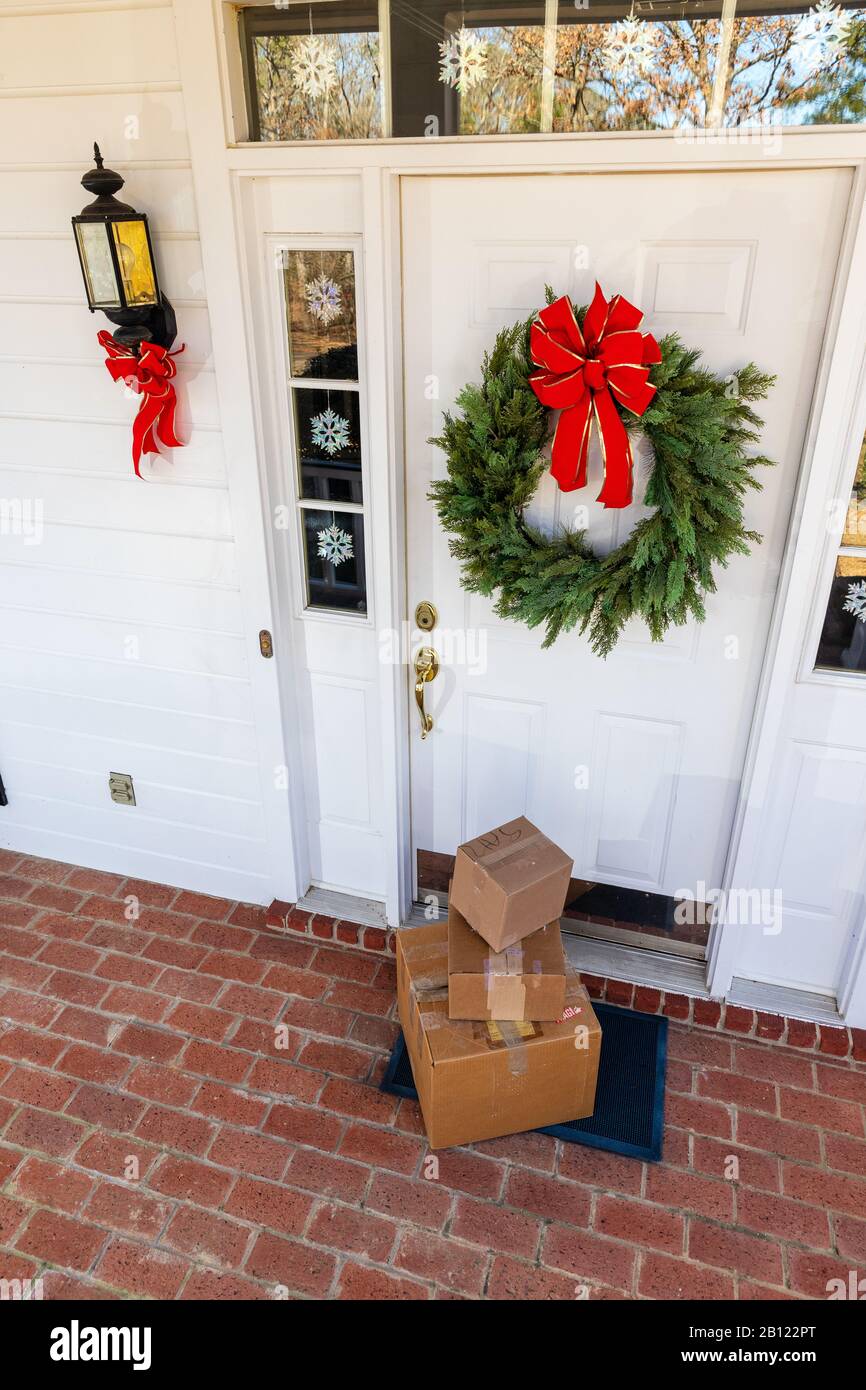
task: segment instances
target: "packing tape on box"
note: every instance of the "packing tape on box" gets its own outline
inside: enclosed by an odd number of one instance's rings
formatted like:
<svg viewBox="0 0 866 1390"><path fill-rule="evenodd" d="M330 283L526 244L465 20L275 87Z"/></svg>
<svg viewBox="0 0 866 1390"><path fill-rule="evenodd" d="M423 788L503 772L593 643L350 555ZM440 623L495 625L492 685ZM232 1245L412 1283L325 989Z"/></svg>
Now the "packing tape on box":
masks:
<svg viewBox="0 0 866 1390"><path fill-rule="evenodd" d="M483 962L483 969L485 976L510 976L521 975L525 972L523 967L524 955L523 948L519 945L514 945L499 953L490 948Z"/></svg>
<svg viewBox="0 0 866 1390"><path fill-rule="evenodd" d="M488 978L487 995L487 1009L493 1017L523 1020L526 1009L526 989L521 976L491 974Z"/></svg>
<svg viewBox="0 0 866 1390"><path fill-rule="evenodd" d="M432 944L428 941L411 941L406 939L413 934L412 929L403 928L401 932L401 948L405 959L418 959L425 955L435 958L442 957L444 947L442 943L436 943Z"/></svg>
<svg viewBox="0 0 866 1390"><path fill-rule="evenodd" d="M486 1025L492 1039L497 1037L507 1050L509 1070L512 1076L525 1074L528 1068L528 1053L524 1042L541 1030L534 1025L528 1025L518 1022L497 1021Z"/></svg>
<svg viewBox="0 0 866 1390"><path fill-rule="evenodd" d="M413 987L418 990L424 992L433 992L442 988L442 970L438 969L432 974L428 976L416 974L413 979Z"/></svg>
<svg viewBox="0 0 866 1390"><path fill-rule="evenodd" d="M413 965L411 976L413 986L418 992L434 991L447 986L447 973L446 956L442 944L431 945L425 942L411 943L406 940L406 934L401 934L401 949L406 965L411 961ZM425 961L429 963L426 971L418 964Z"/></svg>
<svg viewBox="0 0 866 1390"><path fill-rule="evenodd" d="M448 987L423 990L418 990L413 986L413 993L417 1017L423 1024L424 1032L429 1033L435 1030L440 1032L447 1031L450 1035L450 1040L455 1052L462 1052L468 1055L474 1055L476 1051L471 1033L467 1036L465 1023L450 1020L448 1016Z"/></svg>
<svg viewBox="0 0 866 1390"><path fill-rule="evenodd" d="M418 1010L435 1008L443 1003L447 1005L448 997L448 988L439 984L431 986L420 985L413 981L412 990L416 997Z"/></svg>
<svg viewBox="0 0 866 1390"><path fill-rule="evenodd" d="M521 1021L495 1021L470 1023L450 1020L447 1011L447 989L418 991L412 987L413 1011L417 1028L428 1034L436 1030L440 1035L447 1030L453 1055L477 1056L477 1042L480 1036L485 1039L488 1047L506 1050L509 1070L512 1076L524 1075L528 1069L528 1051L524 1043L543 1035L543 1026L536 1023ZM421 1035L416 1037L416 1048L420 1048ZM497 977L503 981L515 977Z"/></svg>
<svg viewBox="0 0 866 1390"><path fill-rule="evenodd" d="M524 1018L526 990L523 981L523 965L524 953L521 946L515 945L501 952L489 951L484 963L484 972L487 983L487 1007L492 1016L509 1016L518 1019Z"/></svg>

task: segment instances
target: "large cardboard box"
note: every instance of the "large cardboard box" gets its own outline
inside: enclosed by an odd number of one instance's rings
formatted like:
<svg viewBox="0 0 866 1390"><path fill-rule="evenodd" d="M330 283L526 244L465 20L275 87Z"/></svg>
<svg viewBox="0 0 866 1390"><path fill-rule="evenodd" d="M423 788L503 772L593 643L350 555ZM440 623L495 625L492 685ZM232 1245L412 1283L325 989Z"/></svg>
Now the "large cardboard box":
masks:
<svg viewBox="0 0 866 1390"><path fill-rule="evenodd" d="M562 1021L535 1023L454 1021L448 1018L447 960L447 925L443 922L397 932L398 1009L428 1137L432 1149L459 1145L588 1116L593 1112L602 1031L579 977L568 968Z"/></svg>
<svg viewBox="0 0 866 1390"><path fill-rule="evenodd" d="M474 931L453 904L449 906L448 929L448 996L449 1018L453 1020L554 1021L562 1016L565 1005L566 968L559 923L554 921L502 952L495 952L479 934Z"/></svg>
<svg viewBox="0 0 866 1390"><path fill-rule="evenodd" d="M525 817L520 817L461 845L457 850L450 901L496 952L501 951L561 916L568 890L573 861Z"/></svg>

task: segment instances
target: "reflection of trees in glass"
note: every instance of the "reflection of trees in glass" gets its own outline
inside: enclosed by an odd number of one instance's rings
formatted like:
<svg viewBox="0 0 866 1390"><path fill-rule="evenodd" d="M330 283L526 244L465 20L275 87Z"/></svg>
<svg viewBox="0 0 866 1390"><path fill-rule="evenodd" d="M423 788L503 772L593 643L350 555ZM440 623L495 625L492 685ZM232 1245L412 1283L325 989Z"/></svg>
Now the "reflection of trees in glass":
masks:
<svg viewBox="0 0 866 1390"><path fill-rule="evenodd" d="M553 130L640 129L704 126L711 120L722 32L719 19L650 20L657 38L652 68L644 73L612 70L605 47L612 26L600 24L559 25L557 33L553 113ZM819 72L810 72L795 33L803 14L751 16L733 21L723 121L727 126L753 122L774 113L785 123L846 122L866 119L866 15L854 11L845 42L837 52L829 50ZM490 43L487 78L460 99L461 133L498 133L540 129L544 34L541 25L481 30Z"/></svg>
<svg viewBox="0 0 866 1390"><path fill-rule="evenodd" d="M853 11L845 40L838 50L827 50L818 71L810 71L795 34L802 14L754 17L734 20L732 49L733 61L725 118L726 124L738 124L764 112L777 111L786 124L836 123L862 121L866 112L866 17L862 11Z"/></svg>
<svg viewBox="0 0 866 1390"><path fill-rule="evenodd" d="M842 538L842 546L862 546L866 541L866 437L864 437L860 450L849 502L847 507ZM862 567L863 561L857 563Z"/></svg>
<svg viewBox="0 0 866 1390"><path fill-rule="evenodd" d="M287 256L286 274L292 367L292 374L299 377L313 376L352 380L357 379L357 346L354 271L354 259L351 251L324 251L303 249L290 251ZM311 313L306 294L306 286L323 276L332 281L339 291L340 313L327 322Z"/></svg>
<svg viewBox="0 0 866 1390"><path fill-rule="evenodd" d="M338 138L353 139L376 138L382 135L381 110L381 78L378 33L348 33L323 36L334 48L337 81L325 95L314 96L304 92L292 79L291 56L306 35L268 35L255 37L254 49L261 140L319 139Z"/></svg>
<svg viewBox="0 0 866 1390"><path fill-rule="evenodd" d="M866 497L866 438L865 436L861 447L854 479L853 492L858 501L863 501Z"/></svg>
<svg viewBox="0 0 866 1390"><path fill-rule="evenodd" d="M521 133L534 132L540 129L543 45L544 29L538 25L512 28L498 27L478 31L488 43L485 76L460 98L460 133Z"/></svg>
<svg viewBox="0 0 866 1390"><path fill-rule="evenodd" d="M560 131L705 127L717 118L713 105L723 29L719 18L653 19L645 4L638 0L635 13L651 27L657 39L650 71L615 71L606 49L615 23L562 23L557 26L552 101L552 129ZM727 126L755 123L771 117L786 124L866 122L866 10L845 10L851 20L840 48L826 48L819 71L811 71L797 33L804 11L746 16L732 20L722 121ZM376 138L382 135L382 71L377 32L323 35L335 54L337 81L325 95L313 96L292 81L291 58L305 34L258 35L253 42L262 139ZM460 133L526 133L542 128L544 25L471 25L488 43L485 78L462 95L447 93L458 104Z"/></svg>
<svg viewBox="0 0 866 1390"><path fill-rule="evenodd" d="M718 20L653 24L658 34L655 69L645 75L612 71L604 48L612 27L604 24L559 25L556 38L556 66L553 103L553 129L558 131L592 129L641 129L680 124L703 124L711 103L720 27ZM540 25L482 30L489 41L486 79L460 99L461 133L494 133L539 130L541 117L544 29Z"/></svg>

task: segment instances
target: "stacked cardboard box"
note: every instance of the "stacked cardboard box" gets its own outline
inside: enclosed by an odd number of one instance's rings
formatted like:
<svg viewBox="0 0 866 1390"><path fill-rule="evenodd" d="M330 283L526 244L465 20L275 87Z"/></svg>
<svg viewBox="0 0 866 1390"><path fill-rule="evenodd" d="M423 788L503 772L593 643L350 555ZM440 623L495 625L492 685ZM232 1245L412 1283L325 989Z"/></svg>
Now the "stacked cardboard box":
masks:
<svg viewBox="0 0 866 1390"><path fill-rule="evenodd" d="M458 848L450 893L449 920L398 932L397 956L399 1010L428 1137L433 1148L453 1146L592 1115L602 1032L584 987L565 961L558 920L564 906L573 861L525 818L516 819Z"/></svg>

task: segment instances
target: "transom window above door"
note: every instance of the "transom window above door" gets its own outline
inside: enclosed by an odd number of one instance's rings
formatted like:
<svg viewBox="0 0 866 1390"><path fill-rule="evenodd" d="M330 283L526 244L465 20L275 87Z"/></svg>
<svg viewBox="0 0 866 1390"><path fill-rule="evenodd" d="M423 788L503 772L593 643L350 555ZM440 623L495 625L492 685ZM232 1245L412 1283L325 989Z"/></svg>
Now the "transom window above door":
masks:
<svg viewBox="0 0 866 1390"><path fill-rule="evenodd" d="M685 0L675 5L646 0L609 3L592 0L501 0L462 5L446 0L279 0L276 4L239 8L239 38L245 76L248 136L252 141L363 140L387 137L510 135L585 131L743 129L768 139L764 127L862 122L866 119L866 10L857 4L820 0L813 6L788 0Z"/></svg>

